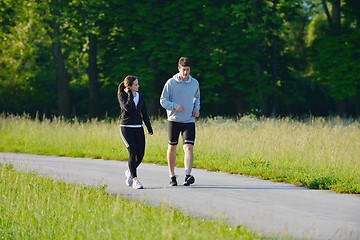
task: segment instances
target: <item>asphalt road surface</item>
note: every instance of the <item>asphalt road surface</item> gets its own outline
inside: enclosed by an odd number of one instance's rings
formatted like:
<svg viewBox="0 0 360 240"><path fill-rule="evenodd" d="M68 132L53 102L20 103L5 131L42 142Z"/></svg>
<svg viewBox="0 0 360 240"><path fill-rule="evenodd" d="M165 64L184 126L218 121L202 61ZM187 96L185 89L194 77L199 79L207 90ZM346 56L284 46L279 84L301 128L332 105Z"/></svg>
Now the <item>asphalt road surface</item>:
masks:
<svg viewBox="0 0 360 240"><path fill-rule="evenodd" d="M204 217L211 219L220 218L224 220L230 225L243 225L248 229L264 236L289 237L295 239L360 239L360 197L355 195L337 194L333 192L320 190L310 190L283 183L276 183L238 175L194 169L192 173L197 181L189 187L184 186L170 187L167 167L143 163L138 170L138 177L144 186L143 190L136 190L125 185L125 177L124 173L127 168L127 162L81 158L74 158L6 153L0 153L0 163L12 163L15 169L23 171L28 170L35 171L40 175L46 175L62 181L90 185L107 185L107 191L112 194L119 194L157 206L164 202L191 216ZM182 183L184 176L184 169L176 168L179 183Z"/></svg>

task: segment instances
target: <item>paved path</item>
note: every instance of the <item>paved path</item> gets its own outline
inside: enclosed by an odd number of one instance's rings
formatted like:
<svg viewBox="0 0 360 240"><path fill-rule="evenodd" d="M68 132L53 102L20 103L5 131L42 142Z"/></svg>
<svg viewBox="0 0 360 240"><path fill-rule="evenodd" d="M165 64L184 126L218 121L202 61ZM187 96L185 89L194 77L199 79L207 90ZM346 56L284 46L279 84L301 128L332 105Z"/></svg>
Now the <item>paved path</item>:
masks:
<svg viewBox="0 0 360 240"><path fill-rule="evenodd" d="M34 169L41 175L48 175L67 182L97 185L104 184L108 185L107 192L124 195L130 198L141 200L157 206L162 202L169 203L176 208L190 215L213 218L221 217L231 225L244 225L248 230L252 230L265 236L276 236L280 238L286 235L296 239L360 239L360 196L337 194L329 191L311 190L282 183L276 183L242 176L211 172L193 168L193 174L196 179L195 184L188 187L183 186L173 187L168 187L167 167L150 164L142 164L138 171L139 178L146 189L136 190L126 186L124 172L127 168L126 162L80 158L74 158L5 153L0 153L0 163L12 163L17 170ZM177 167L176 171L179 176L179 181L183 180L183 169Z"/></svg>

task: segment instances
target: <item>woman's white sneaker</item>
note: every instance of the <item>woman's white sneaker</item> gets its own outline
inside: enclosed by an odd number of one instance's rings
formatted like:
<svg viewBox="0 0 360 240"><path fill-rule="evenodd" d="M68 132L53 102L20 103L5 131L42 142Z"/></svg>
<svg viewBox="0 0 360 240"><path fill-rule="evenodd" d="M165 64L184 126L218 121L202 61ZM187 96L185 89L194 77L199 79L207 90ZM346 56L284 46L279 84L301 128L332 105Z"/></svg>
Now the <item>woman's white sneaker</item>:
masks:
<svg viewBox="0 0 360 240"><path fill-rule="evenodd" d="M143 186L137 178L133 183L132 187L135 189L143 189Z"/></svg>
<svg viewBox="0 0 360 240"><path fill-rule="evenodd" d="M125 175L127 179L126 180L126 185L130 187L133 186L133 179L132 177L129 169L128 168L125 172Z"/></svg>

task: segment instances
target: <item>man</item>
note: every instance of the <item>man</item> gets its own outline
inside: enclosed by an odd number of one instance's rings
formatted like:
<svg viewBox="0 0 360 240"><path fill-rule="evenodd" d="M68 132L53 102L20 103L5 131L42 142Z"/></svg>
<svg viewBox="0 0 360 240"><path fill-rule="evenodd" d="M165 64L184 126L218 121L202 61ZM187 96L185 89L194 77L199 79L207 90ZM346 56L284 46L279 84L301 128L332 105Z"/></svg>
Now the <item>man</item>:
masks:
<svg viewBox="0 0 360 240"><path fill-rule="evenodd" d="M176 150L180 133L182 135L184 155L185 179L183 185L188 186L195 182L195 177L191 175L193 160L193 149L195 141L195 118L199 117L200 103L200 90L198 81L190 75L190 59L185 57L181 57L178 62L178 73L176 74L165 83L160 99L161 106L166 109L168 124L168 143L167 156L170 179L170 186L177 186L176 176L174 171L176 155Z"/></svg>

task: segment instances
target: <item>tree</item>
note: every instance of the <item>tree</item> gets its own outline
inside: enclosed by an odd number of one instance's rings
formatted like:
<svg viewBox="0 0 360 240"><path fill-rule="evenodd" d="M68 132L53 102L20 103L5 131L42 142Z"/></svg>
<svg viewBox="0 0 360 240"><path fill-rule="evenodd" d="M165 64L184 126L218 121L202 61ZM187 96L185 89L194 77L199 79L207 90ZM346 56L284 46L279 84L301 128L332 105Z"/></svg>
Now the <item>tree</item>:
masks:
<svg viewBox="0 0 360 240"><path fill-rule="evenodd" d="M347 107L351 98L359 94L360 88L359 74L360 74L359 42L360 36L359 28L354 26L358 26L356 15L343 17L348 20L355 19L352 21L341 21L343 4L347 2L348 13L356 12L351 6L356 7L353 1L346 1L334 0L330 2L323 0L321 1L328 24L325 34L313 41L311 46L312 56L312 64L314 72L314 77L320 82L328 86L330 96L334 98L337 102L337 114L342 115L347 113L350 109ZM331 12L329 9L331 5Z"/></svg>
<svg viewBox="0 0 360 240"><path fill-rule="evenodd" d="M252 93L248 95L250 109L261 109L261 114L267 116L272 115L276 115L280 112L285 112L280 109L282 97L285 86L290 86L291 79L294 79L293 72L299 71L298 60L299 55L293 54L292 57L288 50L294 45L294 39L287 37L290 33L289 27L296 21L307 21L300 17L305 14L298 9L301 9L301 1L296 0L290 1L284 1L274 0L270 1L264 0L254 0L250 2L246 0L240 4L234 4L234 12L236 17L232 19L233 23L238 23L238 30L244 32L244 38L249 39L240 43L245 46L241 53L247 54L244 62L245 66L250 66L246 77L248 80L252 79L243 91L256 90L256 94ZM297 35L300 40L302 35ZM296 43L300 42L296 39Z"/></svg>
<svg viewBox="0 0 360 240"><path fill-rule="evenodd" d="M87 65L88 93L88 116L91 118L97 118L101 116L101 101L99 77L99 70L98 63L99 59L98 54L98 39L101 31L99 30L101 22L104 17L106 12L110 14L110 9L108 4L104 1L90 0L91 1L77 0L71 0L66 10L66 14L68 22L71 26L69 31L73 36L77 36L78 41L73 44L85 47L85 51L87 58L87 63L82 63ZM106 24L101 26L102 27L106 28Z"/></svg>
<svg viewBox="0 0 360 240"><path fill-rule="evenodd" d="M359 33L360 5L357 0L315 0L261 0L241 1L229 0L218 2L209 0L184 3L178 1L168 2L157 0L149 2L122 0L83 0L49 1L21 0L17 2L6 0L0 0L0 65L0 106L2 111L19 112L41 112L68 116L72 114L89 117L115 116L119 114L116 92L118 85L127 74L134 74L139 77L141 90L146 94L149 112L153 115L162 115L166 112L159 106L159 96L166 80L177 72L177 61L180 56L189 56L193 61L192 75L200 81L202 101L202 115L225 115L232 116L253 112L268 116L316 113L325 115L334 111L334 101L346 103L344 110L359 113Z"/></svg>
<svg viewBox="0 0 360 240"><path fill-rule="evenodd" d="M49 55L50 52L46 50L50 43L50 40L42 23L39 18L40 13L34 1L21 0L16 2L12 1L0 0L1 15L0 36L1 40L0 55L0 111L15 113L21 113L25 112L34 115L38 112L41 113L49 113L54 107L54 89L52 73L49 66L49 61L45 60Z"/></svg>
<svg viewBox="0 0 360 240"><path fill-rule="evenodd" d="M69 85L69 75L67 70L65 66L65 62L64 57L62 52L61 35L61 1L59 0L53 0L48 2L49 6L50 14L51 14L49 23L50 29L50 34L52 41L52 46L53 60L58 87L58 106L59 110L58 115L66 117L66 118L70 116L70 101L68 85Z"/></svg>

